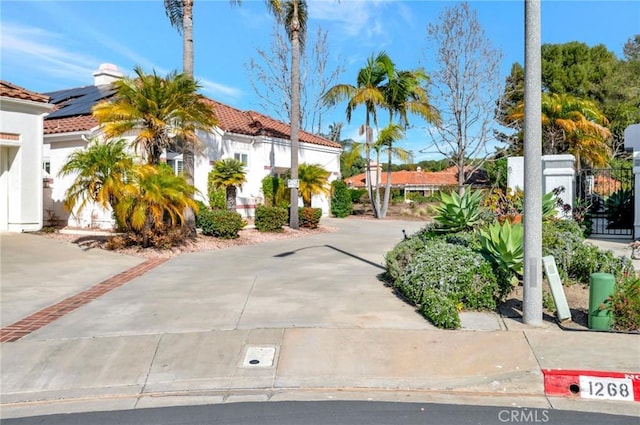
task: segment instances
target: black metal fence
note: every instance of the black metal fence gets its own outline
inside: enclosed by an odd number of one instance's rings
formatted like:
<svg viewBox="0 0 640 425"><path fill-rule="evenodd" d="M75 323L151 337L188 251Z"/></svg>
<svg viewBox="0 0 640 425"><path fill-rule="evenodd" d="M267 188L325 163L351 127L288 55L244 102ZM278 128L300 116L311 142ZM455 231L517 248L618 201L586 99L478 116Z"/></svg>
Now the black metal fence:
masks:
<svg viewBox="0 0 640 425"><path fill-rule="evenodd" d="M607 235L634 238L634 178L632 169L628 168L621 169L591 169L578 171L576 179L576 199L574 207L581 207L585 209L585 224L591 227L591 234L596 235Z"/></svg>

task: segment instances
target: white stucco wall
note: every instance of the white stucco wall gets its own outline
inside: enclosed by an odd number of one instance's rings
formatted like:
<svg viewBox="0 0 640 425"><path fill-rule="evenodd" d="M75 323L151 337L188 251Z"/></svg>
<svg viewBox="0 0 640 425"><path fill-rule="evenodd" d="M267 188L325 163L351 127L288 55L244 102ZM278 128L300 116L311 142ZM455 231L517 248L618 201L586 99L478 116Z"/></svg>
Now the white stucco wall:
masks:
<svg viewBox="0 0 640 425"><path fill-rule="evenodd" d="M2 211L0 215L0 231L20 232L25 231L38 231L42 226L42 160L43 116L50 110L51 105L44 103L2 97L0 101L0 131L3 135L0 139L0 173L2 177L0 181L0 207ZM13 141L16 135L18 140Z"/></svg>
<svg viewBox="0 0 640 425"><path fill-rule="evenodd" d="M289 142L285 140L245 136L237 134L224 134L217 130L211 133L199 134L201 145L195 156L194 185L198 191L196 198L208 204L207 183L209 174L215 161L225 158L233 158L235 154L246 154L248 163L246 169L247 182L237 192L237 211L245 217L253 217L256 205L262 203L264 198L261 186L262 179L271 173L272 167L283 171L290 168L290 157ZM58 173L70 154L78 149L82 149L87 145L81 135L89 136L89 131L70 135L49 136L45 139L44 156L50 160L52 181L51 201L45 205L45 218L47 217L46 210L49 204L54 212L71 226L82 227L98 227L105 228L112 227L111 213L96 205L90 205L79 214L70 215L63 208L62 203L66 192L76 176L59 177ZM319 146L300 142L299 163L319 164L331 173L329 181L335 180L339 173L339 149ZM322 208L325 216L330 213L329 196L313 196L312 206ZM182 159L180 154L176 159Z"/></svg>
<svg viewBox="0 0 640 425"><path fill-rule="evenodd" d="M634 237L637 241L640 236L640 123L636 124L633 124L627 127L624 132L624 145L625 149L633 152L634 195L634 211L635 215L634 220Z"/></svg>
<svg viewBox="0 0 640 425"><path fill-rule="evenodd" d="M234 134L225 134L213 133L200 138L207 149L196 160L196 167L194 182L197 188L203 195L202 201L206 199L208 173L213 167L213 161L225 158L233 158L235 154L248 154L246 172L247 182L238 190L237 197L238 210L244 217L253 217L255 206L263 202L264 198L262 191L262 179L271 173L272 169L276 172L283 172L291 167L290 144L288 140L260 137L252 137ZM300 143L299 154L299 163L319 164L331 173L329 181L335 180L339 173L339 149L304 143ZM312 206L322 208L325 216L330 213L329 196L313 196Z"/></svg>
<svg viewBox="0 0 640 425"><path fill-rule="evenodd" d="M42 155L49 160L51 181L50 186L50 191L45 190L45 194L50 194L50 199L45 196L43 213L46 221L48 216L47 209L51 209L56 216L64 223L69 226L85 228L113 228L111 211L107 210L96 204L90 203L80 212L76 211L72 214L63 207L66 192L76 178L76 174L60 177L59 172L73 152L83 149L87 146L87 142L82 136L87 136L90 132L80 132L82 133L46 136Z"/></svg>

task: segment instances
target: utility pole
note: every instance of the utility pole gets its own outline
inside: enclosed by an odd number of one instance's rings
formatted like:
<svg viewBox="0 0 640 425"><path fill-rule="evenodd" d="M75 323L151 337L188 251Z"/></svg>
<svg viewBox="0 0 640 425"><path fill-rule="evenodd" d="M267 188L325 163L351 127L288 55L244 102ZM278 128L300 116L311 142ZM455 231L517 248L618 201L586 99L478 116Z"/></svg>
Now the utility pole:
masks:
<svg viewBox="0 0 640 425"><path fill-rule="evenodd" d="M523 320L525 324L536 326L542 325L542 184L542 169L541 154L542 150L541 111L541 48L540 35L541 31L540 18L541 0L525 0L525 83L524 158L524 283Z"/></svg>

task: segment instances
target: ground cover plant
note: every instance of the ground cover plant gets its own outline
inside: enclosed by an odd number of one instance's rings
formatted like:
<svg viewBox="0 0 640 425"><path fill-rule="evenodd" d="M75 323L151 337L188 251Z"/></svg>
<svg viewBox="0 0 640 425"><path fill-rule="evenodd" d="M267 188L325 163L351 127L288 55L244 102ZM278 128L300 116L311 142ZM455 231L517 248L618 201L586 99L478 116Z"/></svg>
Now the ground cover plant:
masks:
<svg viewBox="0 0 640 425"><path fill-rule="evenodd" d="M514 286L521 284L523 261L523 229L520 223L512 224L510 202L519 203L517 199L509 198L503 194L489 193L494 201L498 198L503 203L495 209L496 202L487 201L482 192L466 190L462 196L455 194L442 197L442 203L437 208L436 221L398 243L385 257L387 281L410 302L416 305L421 314L437 326L444 328L460 328L459 310L495 309ZM631 331L640 329L640 279L636 278L631 261L624 257L617 257L610 251L601 250L585 241L583 229L573 218L556 218L555 213L558 202L547 193L543 199L543 255L554 255L562 281L566 285L578 284L588 286L591 273L601 272L614 274L617 284L609 305L614 317L615 329Z"/></svg>

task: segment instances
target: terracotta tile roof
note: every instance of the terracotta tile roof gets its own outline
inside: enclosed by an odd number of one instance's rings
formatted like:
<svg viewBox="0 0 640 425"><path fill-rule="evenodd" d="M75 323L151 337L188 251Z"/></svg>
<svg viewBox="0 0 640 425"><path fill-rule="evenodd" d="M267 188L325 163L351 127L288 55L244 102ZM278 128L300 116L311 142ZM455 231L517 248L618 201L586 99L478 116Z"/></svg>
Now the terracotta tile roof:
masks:
<svg viewBox="0 0 640 425"><path fill-rule="evenodd" d="M54 119L44 119L44 134L56 134L81 131L87 131L97 126L99 122L91 115L81 115Z"/></svg>
<svg viewBox="0 0 640 425"><path fill-rule="evenodd" d="M37 102L46 103L49 101L49 97L45 95L30 91L24 88L0 79L0 96Z"/></svg>
<svg viewBox="0 0 640 425"><path fill-rule="evenodd" d="M445 170L438 172L414 171L404 171L391 172L391 186L396 187L402 187L415 185L418 186L438 186L457 185L457 173ZM364 173L344 179L348 184L352 184L355 187L365 187L365 174ZM380 181L383 185L386 184L387 172L382 172ZM372 171L372 176L375 176L375 172Z"/></svg>
<svg viewBox="0 0 640 425"><path fill-rule="evenodd" d="M595 175L593 183L593 191L599 195L604 196L608 196L622 188L622 183L614 178L605 175L599 174L600 175Z"/></svg>
<svg viewBox="0 0 640 425"><path fill-rule="evenodd" d="M213 100L208 100L214 105L217 117L219 122L218 125L222 130L233 133L254 136L262 135L277 138L286 139L290 139L290 129L289 125L265 115L254 111L242 111ZM313 144L331 147L340 148L340 144L334 142L324 138L301 130L299 133L299 138L300 142Z"/></svg>
<svg viewBox="0 0 640 425"><path fill-rule="evenodd" d="M206 100L213 105L218 121L218 127L227 132L251 136L257 136L261 135L285 139L289 139L290 135L288 125L262 114L252 111L245 112L211 99ZM73 115L61 118L45 118L44 127L45 134L56 134L68 132L89 130L98 125L98 121L88 114ZM324 138L300 130L299 137L300 142L331 147L340 148L341 145ZM73 106L74 97L67 99L63 94L58 97L64 101L64 109ZM70 92L79 89L69 89Z"/></svg>

